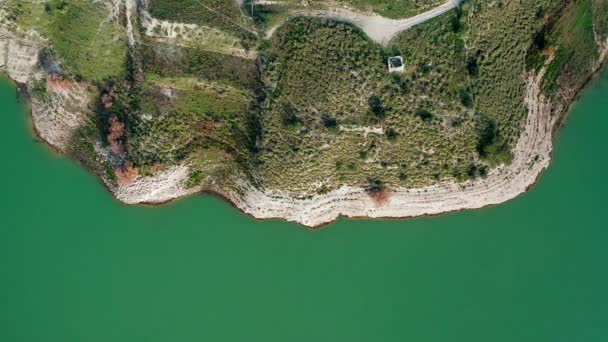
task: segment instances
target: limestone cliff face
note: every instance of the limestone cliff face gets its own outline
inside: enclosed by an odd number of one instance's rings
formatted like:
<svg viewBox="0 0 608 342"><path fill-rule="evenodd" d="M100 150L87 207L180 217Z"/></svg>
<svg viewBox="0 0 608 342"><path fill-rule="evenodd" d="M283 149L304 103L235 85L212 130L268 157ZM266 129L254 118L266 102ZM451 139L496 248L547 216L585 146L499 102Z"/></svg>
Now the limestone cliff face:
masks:
<svg viewBox="0 0 608 342"><path fill-rule="evenodd" d="M5 71L12 80L24 84L28 82L35 73L38 63L38 58L41 47L39 43L13 33L0 27L0 70Z"/></svg>
<svg viewBox="0 0 608 342"><path fill-rule="evenodd" d="M32 96L31 100L32 116L35 127L40 137L54 147L61 151L65 151L71 139L73 132L85 122L90 96L87 91L86 86L68 81L47 81L47 93L43 96Z"/></svg>
<svg viewBox="0 0 608 342"><path fill-rule="evenodd" d="M45 94L39 94L30 91L32 115L34 126L40 137L54 147L62 151L66 149L72 134L84 121L90 97L86 85L76 83L72 81L65 80L56 74L55 70L46 70L40 61L41 52L45 46L44 42L25 34L16 33L6 28L0 28L0 71L4 71L12 80L25 86L31 91L34 82L41 82L45 87Z"/></svg>

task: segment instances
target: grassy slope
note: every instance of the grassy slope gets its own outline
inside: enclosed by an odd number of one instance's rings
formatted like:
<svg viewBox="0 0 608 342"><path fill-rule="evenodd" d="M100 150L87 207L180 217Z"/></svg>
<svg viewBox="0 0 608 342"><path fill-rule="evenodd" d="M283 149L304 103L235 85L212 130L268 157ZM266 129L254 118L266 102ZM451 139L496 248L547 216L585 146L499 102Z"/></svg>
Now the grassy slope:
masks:
<svg viewBox="0 0 608 342"><path fill-rule="evenodd" d="M247 104L249 100L247 92L221 83L209 82L205 82L192 78L163 78L153 74L148 74L146 80L148 85L175 89L177 93L181 94L179 101L175 103L176 109L193 115L204 115L219 118L231 117L238 113L244 113L247 109Z"/></svg>
<svg viewBox="0 0 608 342"><path fill-rule="evenodd" d="M608 1L602 0L592 0L592 9L594 13L594 19L596 28L596 32L600 35L601 38L606 39L608 36L608 15L606 15L608 12Z"/></svg>
<svg viewBox="0 0 608 342"><path fill-rule="evenodd" d="M52 0L45 4L20 1L9 1L9 7L16 17L17 24L25 30L33 29L39 32L43 37L48 38L52 48L66 70L70 73L85 80L97 81L110 77L120 77L125 75L127 56L127 47L125 30L116 20L106 21L110 10L102 3L96 3L86 0L74 0L70 1Z"/></svg>
<svg viewBox="0 0 608 342"><path fill-rule="evenodd" d="M252 28L250 23L242 14L240 8L238 8L234 0L150 0L150 11L151 15L160 19L178 22L191 23L213 27L220 29L242 38L250 40L252 39L250 31Z"/></svg>
<svg viewBox="0 0 608 342"><path fill-rule="evenodd" d="M210 52L190 47L177 46L146 40L142 46L143 65L146 78L141 86L140 107L130 112L128 120L132 130L129 140L129 155L134 164L143 169L151 170L161 165L168 165L186 161L192 165L191 185L208 182L213 175L216 180L225 179L224 175L237 169L236 164L249 163L251 156L251 143L249 139L248 127L257 79L255 61Z"/></svg>
<svg viewBox="0 0 608 342"><path fill-rule="evenodd" d="M563 15L556 23L548 38L550 44L555 52L555 60L549 65L543 86L544 90L548 93L553 93L559 89L560 85L564 85L576 83L587 78L592 64L597 60L598 54L598 47L595 39L594 30L594 16L592 4L592 0L581 0L577 2L573 2L566 7Z"/></svg>
<svg viewBox="0 0 608 342"><path fill-rule="evenodd" d="M62 72L64 77L101 85L111 79L121 79L127 75L127 47L126 30L118 18L109 18L110 8L103 2L94 2L87 0L73 0L69 1L51 0L44 2L7 0L0 5L8 13L9 18L22 33L35 31L50 44L43 54L46 60L54 59L60 62L62 71L54 68L53 72ZM111 179L114 174L108 163L100 162L94 147L99 140L103 140L102 132L104 131L97 116L91 115L83 126L74 133L68 148L68 153L74 158L80 161L88 168ZM32 88L33 94L43 100L46 84L44 79L35 83ZM94 87L89 87L92 96L99 95Z"/></svg>
<svg viewBox="0 0 608 342"><path fill-rule="evenodd" d="M255 61L227 55L205 51L200 49L189 47L184 47L150 41L145 41L142 48L144 66L149 71L164 77L190 77L192 76L211 81L216 81L230 83L242 88L254 88L256 85L256 76L257 72L256 68Z"/></svg>

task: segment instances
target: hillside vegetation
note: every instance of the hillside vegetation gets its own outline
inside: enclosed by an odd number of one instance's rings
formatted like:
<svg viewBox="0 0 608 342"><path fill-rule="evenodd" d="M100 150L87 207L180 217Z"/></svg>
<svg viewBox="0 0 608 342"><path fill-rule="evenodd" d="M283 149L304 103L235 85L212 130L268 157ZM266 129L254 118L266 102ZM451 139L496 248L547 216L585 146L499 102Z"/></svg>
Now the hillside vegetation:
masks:
<svg viewBox="0 0 608 342"><path fill-rule="evenodd" d="M7 0L3 5L15 20L17 25L24 31L34 30L47 39L66 72L81 80L99 81L111 77L126 77L127 55L127 46L125 29L118 20L118 13L111 13L111 8L108 3L85 0L51 0L44 2L33 1Z"/></svg>
<svg viewBox="0 0 608 342"><path fill-rule="evenodd" d="M252 36L253 27L249 18L245 17L234 0L150 0L150 6L149 8L151 15L159 19L206 26L213 27L230 33L246 40L255 39Z"/></svg>
<svg viewBox="0 0 608 342"><path fill-rule="evenodd" d="M396 19L404 18L418 14L436 7L447 1L448 0L338 0L342 3L365 10L370 10L383 16Z"/></svg>
<svg viewBox="0 0 608 342"><path fill-rule="evenodd" d="M468 1L454 12L400 34L387 49L370 42L362 33L348 25L319 19L294 19L281 28L264 51L263 64L269 102L263 117L263 143L259 158L265 183L268 187L302 192L316 188L319 193L346 184L368 187L378 182L390 187L430 185L440 180L463 181L470 178L483 177L491 167L510 162L526 113L524 102L526 56L536 32L543 29L548 19L568 23L566 27L576 29L577 23L567 15L573 10L582 11L591 4L578 1L561 8L550 1L513 1L506 3L491 3ZM389 55L403 55L406 67L405 74L387 74L386 61ZM577 52L587 60L573 60L584 75L589 73L590 65L585 63L597 57L597 45L590 45L590 49ZM552 64L550 70L572 70L572 67L557 67ZM566 40L569 34L555 33L556 39Z"/></svg>
<svg viewBox="0 0 608 342"><path fill-rule="evenodd" d="M557 103L568 101L586 80L599 53L599 44L608 37L608 6L606 0L522 0L498 1L466 0L458 9L397 35L386 48L375 43L354 26L327 19L289 16L304 7L300 0L255 4L245 1L241 9L233 0L150 0L148 11L160 20L197 24L238 39L242 49L254 54L229 54L230 49L215 49L176 38L147 35L143 28L137 33L138 43L128 55L123 7L116 13L116 2L79 0L37 2L9 0L2 5L20 32L35 31L49 43L45 55L61 64L60 76L89 83L95 99L89 124L78 131L73 140L73 155L115 182L127 182L138 175L151 175L178 163L191 166L189 186L229 185L243 176L260 188L290 191L299 196L310 196L348 185L371 189L426 186L442 181L460 182L486 176L491 169L511 162L512 152L522 130L527 111L524 101L528 73L547 67L542 91ZM429 9L444 1L343 0L346 4L395 18L412 15ZM387 58L402 55L405 66L404 73L388 73ZM321 9L335 2L309 1L307 9ZM273 35L265 37L268 28L277 28Z"/></svg>

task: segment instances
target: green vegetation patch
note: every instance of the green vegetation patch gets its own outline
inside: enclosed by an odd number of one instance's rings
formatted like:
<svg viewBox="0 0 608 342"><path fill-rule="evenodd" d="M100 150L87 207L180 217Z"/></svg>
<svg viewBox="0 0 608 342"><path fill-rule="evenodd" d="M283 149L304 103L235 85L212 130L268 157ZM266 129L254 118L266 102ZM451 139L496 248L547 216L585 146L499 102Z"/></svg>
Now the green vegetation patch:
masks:
<svg viewBox="0 0 608 342"><path fill-rule="evenodd" d="M142 89L141 108L138 112L130 114L131 118L130 154L136 165L150 166L158 163L165 164L189 159L198 153L201 148L212 146L235 152L242 148L234 142L233 127L241 124L246 116L252 99L244 92L224 86L212 84L204 84L188 79L164 79L148 75L148 80Z"/></svg>
<svg viewBox="0 0 608 342"><path fill-rule="evenodd" d="M546 57L542 55L544 48L543 36L538 34L545 25L547 18L559 12L561 4L548 0L536 0L532 1L513 1L492 3L479 1L467 1L453 14L452 28L460 37L462 44L457 44L456 48L462 52L457 59L466 66L465 71L466 81L458 92L464 106L475 112L477 143L477 149L480 159L490 166L510 162L512 158L512 150L519 138L527 112L524 99L526 93L527 73L542 66ZM534 44L541 54L530 59L530 49Z"/></svg>
<svg viewBox="0 0 608 342"><path fill-rule="evenodd" d="M163 43L147 42L142 46L143 61L144 67L148 72L156 74L163 77L195 77L204 80L225 83L240 88L254 89L257 85L258 77L257 67L254 60L246 59L202 50L197 48L177 46Z"/></svg>
<svg viewBox="0 0 608 342"><path fill-rule="evenodd" d="M385 75L385 56L381 47L368 40L363 33L349 25L317 19L298 18L289 22L279 30L272 48L265 50L264 80L273 86L273 105L289 112L299 111L301 115L312 114L312 109L328 114L340 116L348 120L357 120L367 115L368 111L362 104L367 103L370 96L374 95L376 85Z"/></svg>
<svg viewBox="0 0 608 342"><path fill-rule="evenodd" d="M429 10L440 5L446 1L444 0L339 0L339 1L354 7L366 10L371 10L383 16L396 19L409 17Z"/></svg>
<svg viewBox="0 0 608 342"><path fill-rule="evenodd" d="M251 2L256 0L247 0L244 8L247 9L247 15L251 16L257 28L264 30L268 30L279 25L288 19L290 11L298 8L296 4L291 1L283 1L270 4L255 4L251 7Z"/></svg>
<svg viewBox="0 0 608 342"><path fill-rule="evenodd" d="M548 72L549 78L556 72L564 84L580 84L577 75L588 75L591 62L598 56L593 37L594 18L603 18L593 0L583 0L562 4L547 0L499 2L468 1L451 12L402 33L385 49L370 41L354 27L328 20L299 18L291 20L277 31L276 36L262 48L262 74L268 101L262 112L262 137L258 155L261 176L267 187L301 192L328 191L343 184L367 186L370 179L389 187L417 187L435 183L439 180L461 181L486 175L491 168L513 160L512 150L519 138L527 112L524 99L526 93L527 71L542 66L549 57L554 58ZM405 73L388 74L386 64L387 56L403 56ZM576 52L563 48L574 45L578 36L584 45ZM558 37L560 49L548 49Z"/></svg>
<svg viewBox="0 0 608 342"><path fill-rule="evenodd" d="M254 36L250 21L244 16L234 0L150 0L150 11L151 15L159 19L177 22L190 23L213 27L226 31L246 40L254 39Z"/></svg>
<svg viewBox="0 0 608 342"><path fill-rule="evenodd" d="M192 186L206 184L211 179L227 179L226 174L240 172L246 173L251 162L253 145L251 132L254 95L254 91L258 85L258 72L255 61L202 50L198 48L180 46L146 40L141 46L142 62L145 78L140 86L139 105L129 113L129 157L133 164L143 170L152 170L164 165L186 162L192 166L192 173L187 185Z"/></svg>
<svg viewBox="0 0 608 342"><path fill-rule="evenodd" d="M154 74L147 74L146 79L148 84L173 90L177 99L174 105L176 111L187 113L193 116L206 116L212 118L225 118L232 117L246 113L252 100L251 95L246 91L220 83L214 82L204 82L191 78L162 78Z"/></svg>
<svg viewBox="0 0 608 342"><path fill-rule="evenodd" d="M349 25L326 20L299 18L293 19L280 29L263 52L262 74L267 90L268 103L262 114L262 141L258 155L260 163L259 171L266 187L303 192L325 192L345 184L367 187L371 178L389 187L426 185L441 179L466 179L469 167L476 159L477 134L473 115L461 102L457 91L466 85L466 64L459 61L462 53L453 52L458 37L452 30L450 16L404 34L390 48L385 49L371 41L357 29ZM387 69L388 56L403 55L407 72L390 74Z"/></svg>
<svg viewBox="0 0 608 342"><path fill-rule="evenodd" d="M109 18L110 10L104 2L94 2L87 0L51 0L43 3L37 2L13 1L9 2L8 7L15 17L18 26L25 30L33 29L39 32L43 37L48 38L52 48L62 63L63 68L77 78L93 81L97 81L110 77L122 76L126 73L127 55L127 43L125 31L116 18Z"/></svg>
<svg viewBox="0 0 608 342"><path fill-rule="evenodd" d="M185 159L189 152L189 148L196 137L196 126L191 116L186 113L176 111L172 111L151 117L144 117L134 126L130 141L130 152L132 160L138 165L150 166L159 163L174 163Z"/></svg>
<svg viewBox="0 0 608 342"><path fill-rule="evenodd" d="M608 37L608 1L602 0L592 0L592 8L593 8L596 31L598 35L598 38L605 41Z"/></svg>
<svg viewBox="0 0 608 342"><path fill-rule="evenodd" d="M543 85L544 91L549 94L554 94L563 85L576 84L585 80L589 75L591 67L598 57L598 49L594 24L595 21L603 17L596 12L604 13L603 18L608 17L608 7L600 4L595 5L593 0L581 0L572 2L566 6L563 12L556 22L547 38L550 49L555 50L553 60L547 70ZM600 30L602 25L600 21Z"/></svg>

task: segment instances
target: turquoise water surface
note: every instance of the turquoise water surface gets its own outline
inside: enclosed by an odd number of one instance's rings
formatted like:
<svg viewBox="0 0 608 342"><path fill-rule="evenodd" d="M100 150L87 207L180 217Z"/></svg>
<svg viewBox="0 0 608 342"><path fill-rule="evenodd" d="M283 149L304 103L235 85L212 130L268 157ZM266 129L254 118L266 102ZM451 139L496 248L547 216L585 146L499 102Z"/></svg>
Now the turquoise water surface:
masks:
<svg viewBox="0 0 608 342"><path fill-rule="evenodd" d="M1 211L0 238L0 342L105 342L260 341L269 342L358 341L475 342L608 341L608 185L606 178L608 167L608 72L604 72L583 94L558 137L554 163L531 192L511 202L491 208L436 217L401 221L343 220L316 232L282 221L257 222L218 199L200 195L162 207L127 207L114 200L97 179L72 161L53 153L33 137L24 104L17 101L15 89L6 81L0 82Z"/></svg>

